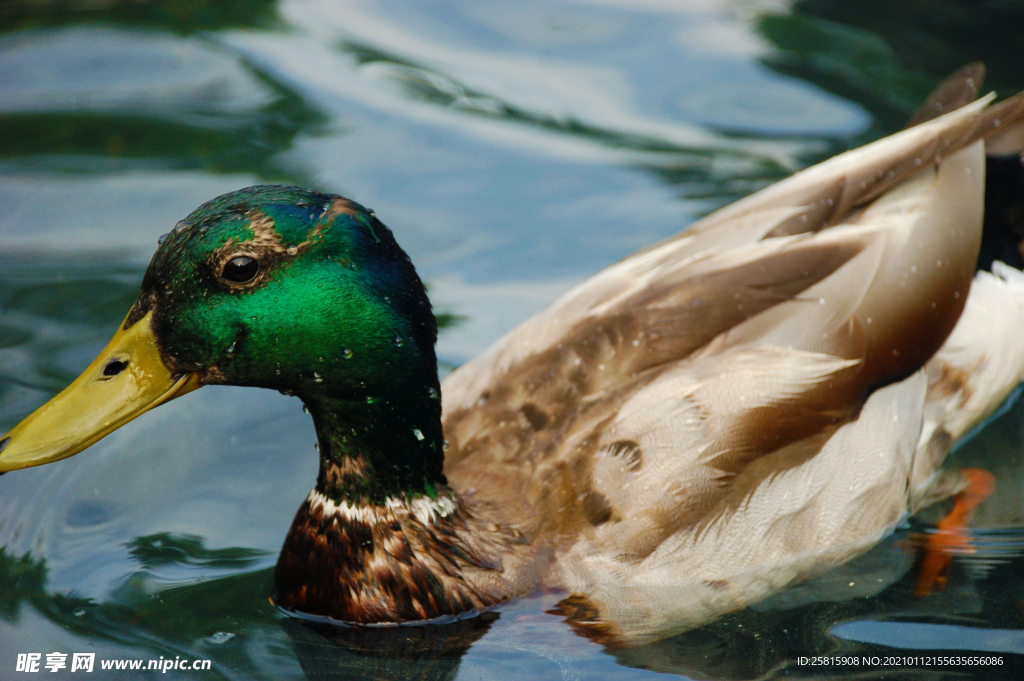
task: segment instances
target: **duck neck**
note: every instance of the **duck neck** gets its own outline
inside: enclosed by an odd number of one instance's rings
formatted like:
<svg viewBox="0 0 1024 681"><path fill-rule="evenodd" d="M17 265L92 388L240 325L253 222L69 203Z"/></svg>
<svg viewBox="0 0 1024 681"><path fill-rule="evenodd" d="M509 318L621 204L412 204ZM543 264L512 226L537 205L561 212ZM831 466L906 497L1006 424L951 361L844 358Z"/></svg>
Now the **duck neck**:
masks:
<svg viewBox="0 0 1024 681"><path fill-rule="evenodd" d="M441 425L440 395L436 375L430 383L416 382L414 388L393 390L385 394L351 397L319 397L303 399L315 424L320 454L320 467L315 490L334 504L354 506L380 506L391 500L408 500L421 497L437 499L439 492L447 488L443 472L444 442Z"/></svg>
<svg viewBox="0 0 1024 681"><path fill-rule="evenodd" d="M289 613L363 624L425 620L456 616L485 608L507 597L502 588L480 588L470 575L502 570L497 545L508 546L509 538L476 520L458 495L447 486L442 470L443 456L439 400L427 389L426 400L410 401L407 395L360 401L333 399L305 400L316 426L322 460L316 486L297 513L281 551L275 571L274 602Z"/></svg>

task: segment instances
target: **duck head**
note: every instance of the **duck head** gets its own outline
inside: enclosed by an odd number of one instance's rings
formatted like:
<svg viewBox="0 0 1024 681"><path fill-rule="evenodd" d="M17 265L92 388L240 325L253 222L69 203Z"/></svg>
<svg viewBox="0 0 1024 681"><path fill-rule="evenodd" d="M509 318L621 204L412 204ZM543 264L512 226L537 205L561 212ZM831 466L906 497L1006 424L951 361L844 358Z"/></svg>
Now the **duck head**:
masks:
<svg viewBox="0 0 1024 681"><path fill-rule="evenodd" d="M314 418L321 455L319 490L337 500L379 502L390 497L429 494L444 481L440 397L435 354L436 324L423 286L409 258L374 213L344 198L292 187L258 186L226 194L202 205L165 235L146 272L136 301L107 347L71 385L0 439L0 472L50 463L76 454L149 409L206 384L266 387L300 397Z"/></svg>

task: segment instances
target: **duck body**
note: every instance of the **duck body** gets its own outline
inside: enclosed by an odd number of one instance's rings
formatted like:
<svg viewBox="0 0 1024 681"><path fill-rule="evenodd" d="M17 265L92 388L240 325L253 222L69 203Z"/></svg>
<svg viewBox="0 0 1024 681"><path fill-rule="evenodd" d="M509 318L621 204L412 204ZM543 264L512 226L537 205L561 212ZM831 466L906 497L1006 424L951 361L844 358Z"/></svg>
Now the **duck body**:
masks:
<svg viewBox="0 0 1024 681"><path fill-rule="evenodd" d="M581 632L610 645L636 645L698 626L868 549L914 509L957 490L960 479L939 473L950 447L995 410L1024 376L1024 274L1000 262L976 274L985 210L986 139L1024 119L1024 97L991 106L975 103L809 169L704 219L677 236L623 260L575 288L438 384L434 351L437 329L422 283L389 230L367 209L344 198L288 187L255 187L219 197L195 210L162 242L122 328L80 379L0 439L0 472L47 463L76 453L147 409L208 383L279 389L302 399L316 426L321 461L316 486L297 513L275 570L274 600L285 612L352 624L383 625L463 618L542 587L566 593L558 608Z"/></svg>
<svg viewBox="0 0 1024 681"><path fill-rule="evenodd" d="M574 289L444 381L448 479L489 511L512 502L522 530L560 546L548 579L572 594L559 609L585 633L609 645L637 644L693 628L866 550L915 509L957 490L961 480L938 474L950 447L996 409L1024 377L1024 354L1017 339L1024 320L1024 279L1019 270L997 263L996 274L975 271L983 223L986 157L979 139L991 125L1019 117L1020 98L995 109L968 108L827 161L703 219L678 236L626 259Z"/></svg>

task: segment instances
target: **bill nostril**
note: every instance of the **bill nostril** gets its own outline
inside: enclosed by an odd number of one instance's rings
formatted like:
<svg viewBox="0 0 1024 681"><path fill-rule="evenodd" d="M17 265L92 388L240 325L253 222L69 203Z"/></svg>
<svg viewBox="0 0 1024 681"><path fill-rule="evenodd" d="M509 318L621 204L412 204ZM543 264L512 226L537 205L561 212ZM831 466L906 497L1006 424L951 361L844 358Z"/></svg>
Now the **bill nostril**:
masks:
<svg viewBox="0 0 1024 681"><path fill-rule="evenodd" d="M103 375L109 377L115 376L121 373L128 365L128 360L111 359L105 366L103 370Z"/></svg>

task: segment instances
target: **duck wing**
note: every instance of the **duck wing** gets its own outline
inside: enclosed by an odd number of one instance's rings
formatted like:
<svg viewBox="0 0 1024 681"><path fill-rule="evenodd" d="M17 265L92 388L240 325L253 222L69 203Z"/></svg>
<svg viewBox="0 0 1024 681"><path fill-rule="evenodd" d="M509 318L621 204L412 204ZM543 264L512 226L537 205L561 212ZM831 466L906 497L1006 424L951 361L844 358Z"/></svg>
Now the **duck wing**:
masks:
<svg viewBox="0 0 1024 681"><path fill-rule="evenodd" d="M691 307L726 309L714 298L681 295L677 290L696 269L696 261L717 257L721 261L732 250L776 237L815 233L837 224L887 190L976 141L1019 119L1024 102L1019 96L987 109L987 99L817 165L706 217L678 235L627 258L573 288L553 304L503 337L483 354L459 368L445 380L445 404L448 417L474 408L480 397L505 380L513 368L586 334L595 320L617 320L616 314L632 317L657 310L662 312L646 316L664 322L677 316L687 321L673 325L686 331L682 348L672 348L680 334L660 335L654 348L648 343L643 352L655 355L650 362L671 361L689 353L695 335L698 340L720 331L738 315L729 315L719 325L707 319L697 324L689 323L694 313L657 295L672 290L671 300L691 302ZM755 311L771 305L762 300Z"/></svg>
<svg viewBox="0 0 1024 681"><path fill-rule="evenodd" d="M985 176L984 138L1024 117L1024 95L987 108L991 97L825 162L717 212L679 235L623 260L581 284L448 377L443 385L448 478L491 519L518 524L533 541L554 546L560 558L548 581L581 595L566 601L566 615L599 638L634 643L670 634L764 597L792 580L864 550L892 528L928 486L952 439L943 424L956 409L926 407L939 375L922 369L956 327L971 290L981 235Z"/></svg>

